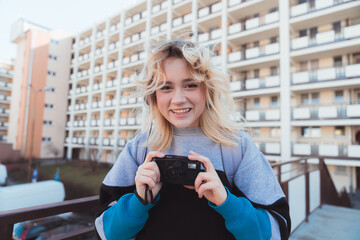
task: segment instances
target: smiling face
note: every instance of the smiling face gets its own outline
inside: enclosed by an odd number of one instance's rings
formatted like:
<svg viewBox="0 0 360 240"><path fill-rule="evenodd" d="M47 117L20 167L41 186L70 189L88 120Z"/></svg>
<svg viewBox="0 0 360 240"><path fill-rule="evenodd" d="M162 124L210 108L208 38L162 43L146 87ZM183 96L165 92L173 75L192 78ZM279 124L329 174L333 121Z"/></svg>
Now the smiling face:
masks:
<svg viewBox="0 0 360 240"><path fill-rule="evenodd" d="M160 112L169 123L178 128L190 128L199 127L199 119L205 108L205 93L203 84L194 80L189 68L188 64L185 59L181 58L170 57L164 61L163 66L166 79L165 78L166 84L156 91L156 98L157 106Z"/></svg>

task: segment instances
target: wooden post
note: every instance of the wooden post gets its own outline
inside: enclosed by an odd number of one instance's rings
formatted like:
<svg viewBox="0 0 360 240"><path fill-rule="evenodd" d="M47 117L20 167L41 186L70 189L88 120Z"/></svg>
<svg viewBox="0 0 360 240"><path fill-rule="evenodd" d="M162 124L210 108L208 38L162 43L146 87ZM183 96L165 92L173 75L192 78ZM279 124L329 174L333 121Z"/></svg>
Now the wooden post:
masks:
<svg viewBox="0 0 360 240"><path fill-rule="evenodd" d="M7 225L3 224L5 225L0 225L0 235L2 239L10 239L8 240L12 239L13 229L13 224L5 224Z"/></svg>

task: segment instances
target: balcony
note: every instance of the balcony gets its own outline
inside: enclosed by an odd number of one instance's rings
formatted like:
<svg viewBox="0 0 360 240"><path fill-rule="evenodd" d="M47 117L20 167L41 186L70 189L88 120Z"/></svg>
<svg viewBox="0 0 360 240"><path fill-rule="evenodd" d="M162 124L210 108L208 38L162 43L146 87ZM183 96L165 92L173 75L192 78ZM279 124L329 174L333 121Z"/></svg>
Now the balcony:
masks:
<svg viewBox="0 0 360 240"><path fill-rule="evenodd" d="M258 90L262 89L266 89L278 87L280 86L280 76L276 75L277 76L269 76L264 78L260 78L250 79L245 80L245 84L244 84L240 81L234 81L230 83L230 88L233 96L235 97L248 95L251 93L245 93L244 91ZM266 91L266 93L271 93L268 91ZM234 93L238 93L239 94L234 94ZM273 93L274 91L270 91ZM276 93L278 90L275 91ZM259 92L256 93L259 94Z"/></svg>
<svg viewBox="0 0 360 240"><path fill-rule="evenodd" d="M312 106L306 107L308 106L297 107L292 109L292 121L311 120L345 120L358 119L352 124L356 124L360 118L360 104L346 104L342 105L326 105ZM293 122L292 126L293 125L300 125ZM323 122L319 124L326 124L326 122ZM348 124L352 123L350 120ZM332 121L330 124L334 124Z"/></svg>
<svg viewBox="0 0 360 240"><path fill-rule="evenodd" d="M309 55L309 57L315 56L319 58L326 53L329 55L334 55L355 52L359 49L360 41L360 24L357 25L349 26L342 29L341 32L337 33L333 30L316 34L315 36L311 38L307 36L296 38L291 41L291 57L297 58L299 61L304 59L303 55Z"/></svg>
<svg viewBox="0 0 360 240"><path fill-rule="evenodd" d="M280 109L271 109L269 110L246 110L245 113L244 117L247 121L251 122L260 121L280 121Z"/></svg>
<svg viewBox="0 0 360 240"><path fill-rule="evenodd" d="M325 81L327 82L331 81L335 81L341 85L343 84L337 80L342 80L343 83L345 80L356 79L360 78L360 64L355 64L351 65L347 65L328 68L318 69L317 70L297 72L292 74L292 79L291 81L292 85L306 84L311 83L320 83Z"/></svg>
<svg viewBox="0 0 360 240"><path fill-rule="evenodd" d="M333 157L356 158L360 158L360 146L358 145L339 145L334 143L332 144L323 144L319 145L315 144L299 143L293 143L292 146L292 154L295 156L308 156Z"/></svg>
<svg viewBox="0 0 360 240"><path fill-rule="evenodd" d="M262 143L256 143L256 144L261 152L266 155L280 155L280 143L277 142L273 143L266 143L260 142Z"/></svg>
<svg viewBox="0 0 360 240"><path fill-rule="evenodd" d="M342 4L350 2L352 0L325 0L327 1L321 0L315 0L313 3L307 2L300 4L292 6L290 10L290 15L292 18L321 10L330 8L336 6L342 5Z"/></svg>

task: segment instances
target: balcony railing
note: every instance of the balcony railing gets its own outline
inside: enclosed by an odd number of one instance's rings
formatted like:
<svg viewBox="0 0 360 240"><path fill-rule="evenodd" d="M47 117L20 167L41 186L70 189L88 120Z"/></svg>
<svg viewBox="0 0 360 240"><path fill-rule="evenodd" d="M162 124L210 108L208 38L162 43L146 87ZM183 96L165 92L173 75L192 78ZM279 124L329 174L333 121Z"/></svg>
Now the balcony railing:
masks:
<svg viewBox="0 0 360 240"><path fill-rule="evenodd" d="M348 104L346 105L330 105L308 106L310 107L305 106L294 108L292 110L292 120L312 120L335 119L345 119L360 118L360 104Z"/></svg>
<svg viewBox="0 0 360 240"><path fill-rule="evenodd" d="M356 24L358 25L349 26L342 29L341 32L337 33L333 30L316 34L316 36L312 37L307 36L296 38L291 41L291 49L294 50L302 49L316 46L328 44L347 40L360 37L360 24Z"/></svg>
<svg viewBox="0 0 360 240"><path fill-rule="evenodd" d="M230 88L232 92L244 91L249 90L262 89L274 87L279 87L280 85L280 78L277 74L276 76L270 76L263 78L259 78L249 79L245 80L245 84L243 84L240 80L238 81L234 81L230 83Z"/></svg>
<svg viewBox="0 0 360 240"><path fill-rule="evenodd" d="M304 3L296 5L291 7L290 13L291 17L294 17L310 13L316 11L335 6L352 1L350 0L316 0L312 2L312 3L308 1Z"/></svg>
<svg viewBox="0 0 360 240"><path fill-rule="evenodd" d="M336 67L320 69L308 71L303 71L295 73L292 74L292 84L302 84L307 83L327 81L331 81L343 79L360 78L360 64L355 64L351 65L339 66Z"/></svg>
<svg viewBox="0 0 360 240"><path fill-rule="evenodd" d="M241 50L229 53L228 58L228 63L232 63L244 60L247 60L277 54L279 53L279 43L274 43L263 46L245 49L245 56L243 56L243 54Z"/></svg>
<svg viewBox="0 0 360 240"><path fill-rule="evenodd" d="M333 157L355 158L359 158L360 156L360 145L349 145L327 144L319 144L297 143L293 143L292 146L292 155L295 156L310 156Z"/></svg>
<svg viewBox="0 0 360 240"><path fill-rule="evenodd" d="M244 117L247 121L251 122L256 121L279 121L280 119L280 109L272 109L268 110L246 110L245 113Z"/></svg>

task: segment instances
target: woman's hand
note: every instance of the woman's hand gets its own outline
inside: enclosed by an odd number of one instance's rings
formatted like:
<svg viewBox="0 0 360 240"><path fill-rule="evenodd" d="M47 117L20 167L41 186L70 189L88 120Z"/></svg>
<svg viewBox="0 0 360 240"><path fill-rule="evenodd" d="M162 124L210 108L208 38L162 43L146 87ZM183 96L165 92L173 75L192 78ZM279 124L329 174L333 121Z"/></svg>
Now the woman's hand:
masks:
<svg viewBox="0 0 360 240"><path fill-rule="evenodd" d="M222 204L226 201L227 197L227 192L209 158L203 156L195 152L190 151L190 155L187 157L191 160L196 160L202 163L205 169L205 172L200 172L195 180L194 186L196 191L198 194L199 198L205 197L208 200L218 206Z"/></svg>
<svg viewBox="0 0 360 240"><path fill-rule="evenodd" d="M149 187L149 190L152 190L153 196L155 198L160 190L162 185L160 181L160 172L158 167L156 163L152 161L153 157L159 157L161 158L165 156L165 154L157 151L150 151L147 156L143 164L139 166L135 177L136 189L139 196L143 199L145 199L145 195L146 185L150 186ZM149 192L147 195L150 196Z"/></svg>

